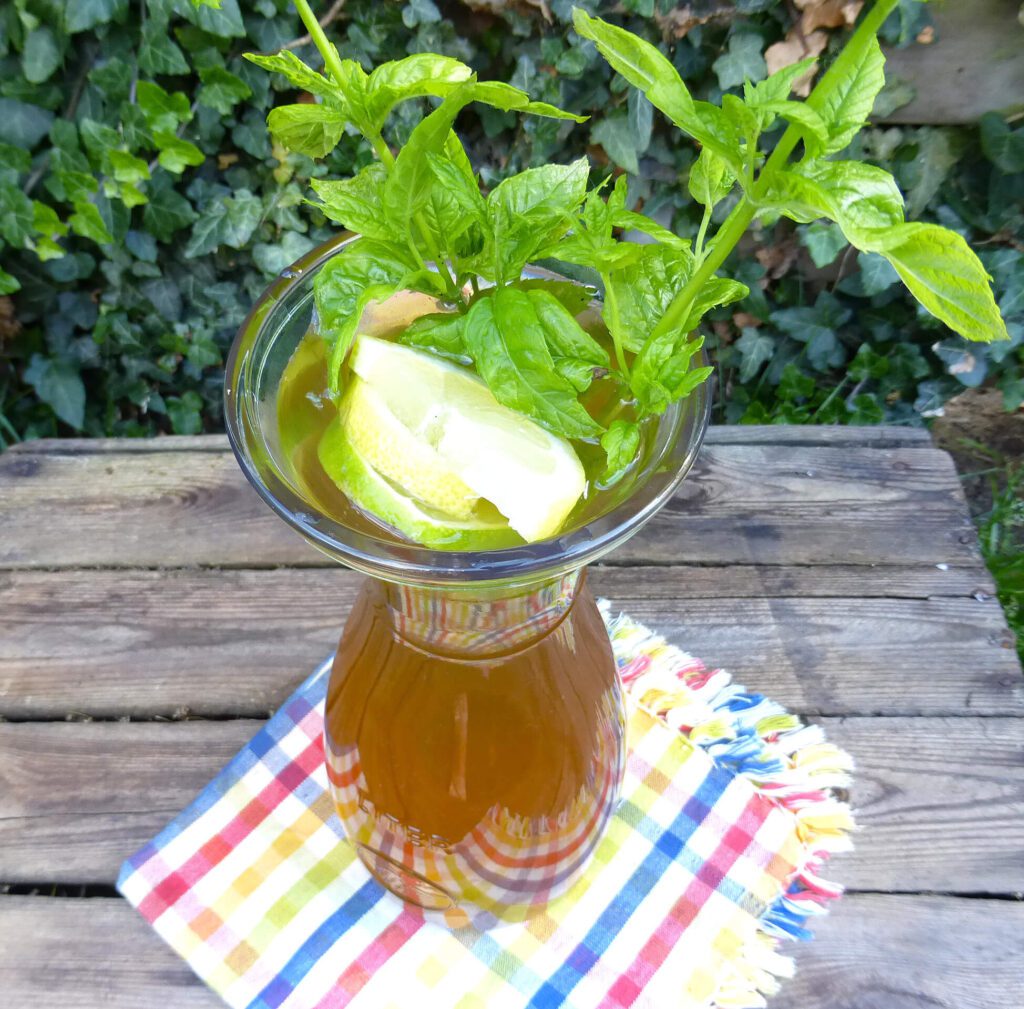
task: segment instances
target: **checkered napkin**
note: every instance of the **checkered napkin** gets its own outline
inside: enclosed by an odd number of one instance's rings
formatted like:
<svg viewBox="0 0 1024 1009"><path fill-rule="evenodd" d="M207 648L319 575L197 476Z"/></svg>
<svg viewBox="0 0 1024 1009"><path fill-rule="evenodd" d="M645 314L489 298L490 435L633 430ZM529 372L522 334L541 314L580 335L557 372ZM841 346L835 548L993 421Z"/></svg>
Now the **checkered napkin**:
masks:
<svg viewBox="0 0 1024 1009"><path fill-rule="evenodd" d="M523 1007L702 1007L764 1004L751 983L749 1003L736 998L737 967L763 937L763 920L806 867L808 852L795 815L664 721L635 704L646 699L634 689L623 799L586 875L569 893L524 924L450 931L386 892L368 873L342 835L327 789L322 742L323 710L329 663L322 665L185 811L123 865L118 889L207 984L235 1009L323 1009L346 1006L380 1009L519 1009ZM650 636L612 632L624 683L649 684Z"/></svg>

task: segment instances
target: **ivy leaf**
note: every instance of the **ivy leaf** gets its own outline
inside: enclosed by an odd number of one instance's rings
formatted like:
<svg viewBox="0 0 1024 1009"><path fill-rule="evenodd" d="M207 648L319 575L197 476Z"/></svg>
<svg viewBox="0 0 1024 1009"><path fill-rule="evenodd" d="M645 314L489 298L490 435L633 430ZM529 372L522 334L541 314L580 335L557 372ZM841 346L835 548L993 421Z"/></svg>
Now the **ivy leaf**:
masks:
<svg viewBox="0 0 1024 1009"><path fill-rule="evenodd" d="M179 47L170 36L166 20L161 21L152 14L143 26L138 55L138 67L145 72L157 75L175 75L188 74L190 67Z"/></svg>
<svg viewBox="0 0 1024 1009"><path fill-rule="evenodd" d="M203 402L198 393L188 390L179 397L171 396L166 399L167 413L174 433L181 435L196 435L202 433L203 428L202 413Z"/></svg>
<svg viewBox="0 0 1024 1009"><path fill-rule="evenodd" d="M123 183L130 184L150 179L150 173L146 162L123 150L108 150L107 156L114 179Z"/></svg>
<svg viewBox="0 0 1024 1009"><path fill-rule="evenodd" d="M640 443L640 428L637 423L620 418L613 421L600 440L607 457L607 464L600 480L602 488L611 487L620 481L636 458Z"/></svg>
<svg viewBox="0 0 1024 1009"><path fill-rule="evenodd" d="M32 201L14 184L0 185L0 233L8 244L14 248L23 248L33 229L33 212Z"/></svg>
<svg viewBox="0 0 1024 1009"><path fill-rule="evenodd" d="M345 116L334 107L320 104L295 104L275 107L267 117L268 128L276 140L289 150L314 158L324 157L339 143L346 121Z"/></svg>
<svg viewBox="0 0 1024 1009"><path fill-rule="evenodd" d="M14 293L22 288L19 282L16 278L9 274L0 267L0 296Z"/></svg>
<svg viewBox="0 0 1024 1009"><path fill-rule="evenodd" d="M775 351L775 342L772 337L755 327L743 327L740 338L736 341L735 346L741 356L740 377L741 382L749 382L760 371L761 367L773 358Z"/></svg>
<svg viewBox="0 0 1024 1009"><path fill-rule="evenodd" d="M64 14L66 30L71 34L92 29L98 26L123 21L128 7L128 0L69 0L65 7Z"/></svg>
<svg viewBox="0 0 1024 1009"><path fill-rule="evenodd" d="M74 233L102 245L113 242L113 237L108 230L96 205L85 200L79 200L74 204L75 212L68 218L68 224Z"/></svg>
<svg viewBox="0 0 1024 1009"><path fill-rule="evenodd" d="M6 184L17 185L20 176L29 172L31 167L31 159L28 152L11 146L7 144L0 144L0 184Z"/></svg>
<svg viewBox="0 0 1024 1009"><path fill-rule="evenodd" d="M1011 129L998 113L990 112L983 116L979 122L981 133L981 144L986 157L1003 173L1012 174L1024 171L1024 128Z"/></svg>
<svg viewBox="0 0 1024 1009"><path fill-rule="evenodd" d="M269 243L259 243L253 246L253 260L262 271L270 276L279 274L311 250L315 243L306 236L294 231L285 231L279 240Z"/></svg>
<svg viewBox="0 0 1024 1009"><path fill-rule="evenodd" d="M600 145L614 162L631 174L635 175L639 173L638 154L635 133L626 115L611 115L598 121L591 131L591 139L594 144Z"/></svg>
<svg viewBox="0 0 1024 1009"><path fill-rule="evenodd" d="M245 26L236 0L220 0L216 7L208 0L201 0L201 5L185 0L174 0L176 11L205 32L223 38L243 38L246 34Z"/></svg>
<svg viewBox="0 0 1024 1009"><path fill-rule="evenodd" d="M848 243L840 228L834 224L825 222L815 222L799 230L801 244L807 249L816 267L822 268L832 263L843 249L847 247Z"/></svg>
<svg viewBox="0 0 1024 1009"><path fill-rule="evenodd" d="M202 83L198 93L198 102L216 110L223 116L230 114L235 105L252 94L251 88L243 80L224 68L219 66L201 68L199 72Z"/></svg>
<svg viewBox="0 0 1024 1009"><path fill-rule="evenodd" d="M144 115L149 128L154 132L175 132L180 124L190 121L192 114L188 97L182 92L169 93L158 84L148 81L139 81L136 90L136 100Z"/></svg>
<svg viewBox="0 0 1024 1009"><path fill-rule="evenodd" d="M899 275L889 261L882 256L874 253L858 252L858 259L861 288L865 295L872 296L885 291L900 280Z"/></svg>
<svg viewBox="0 0 1024 1009"><path fill-rule="evenodd" d="M712 63L722 91L750 82L755 83L763 80L767 75L767 67L763 54L763 40L759 35L749 32L733 34L729 40L727 51Z"/></svg>
<svg viewBox="0 0 1024 1009"><path fill-rule="evenodd" d="M491 296L476 300L465 315L464 332L466 345L479 373L499 402L532 418L551 432L566 438L588 438L600 434L602 430L577 400L576 391L568 381L556 372L547 345L543 325L538 318L529 294L512 287L498 287Z"/></svg>
<svg viewBox="0 0 1024 1009"><path fill-rule="evenodd" d="M160 241L167 242L179 231L191 224L197 219L198 215L188 200L173 189L168 176L159 172L157 177L148 189L149 201L143 213L143 225L147 231Z"/></svg>
<svg viewBox="0 0 1024 1009"><path fill-rule="evenodd" d="M78 368L66 358L54 359L34 353L23 375L25 382L31 385L39 399L50 407L61 421L78 430L83 428L86 393Z"/></svg>
<svg viewBox="0 0 1024 1009"><path fill-rule="evenodd" d="M839 329L848 322L852 314L851 310L845 307L830 293L822 292L813 306L798 307L777 311L770 316L775 325L798 341L806 344L807 359L815 370L823 372L842 364L846 358L846 353L836 334Z"/></svg>
<svg viewBox="0 0 1024 1009"><path fill-rule="evenodd" d="M40 83L49 79L60 64L61 56L54 34L49 27L43 25L30 32L25 39L22 55L22 69L25 79L32 83Z"/></svg>
<svg viewBox="0 0 1024 1009"><path fill-rule="evenodd" d="M205 159L203 152L193 144L172 133L158 132L154 134L154 141L158 148L158 163L166 170L179 175L186 167L201 165Z"/></svg>
<svg viewBox="0 0 1024 1009"><path fill-rule="evenodd" d="M0 141L28 151L34 148L42 138L46 136L54 119L53 113L36 105L0 96Z"/></svg>

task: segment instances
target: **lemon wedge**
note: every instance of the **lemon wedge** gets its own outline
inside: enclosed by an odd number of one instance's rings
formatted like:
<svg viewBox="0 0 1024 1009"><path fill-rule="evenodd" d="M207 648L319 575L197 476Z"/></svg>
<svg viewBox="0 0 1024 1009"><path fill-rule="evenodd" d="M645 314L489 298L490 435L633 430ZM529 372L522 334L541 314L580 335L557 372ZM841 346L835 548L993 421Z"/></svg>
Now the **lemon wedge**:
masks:
<svg viewBox="0 0 1024 1009"><path fill-rule="evenodd" d="M429 507L461 521L471 521L482 503L490 502L524 540L533 542L556 535L587 486L584 470L571 445L523 415L502 406L479 378L462 368L421 351L365 335L358 338L350 363L356 377L345 396L340 416L350 444L371 469Z"/></svg>

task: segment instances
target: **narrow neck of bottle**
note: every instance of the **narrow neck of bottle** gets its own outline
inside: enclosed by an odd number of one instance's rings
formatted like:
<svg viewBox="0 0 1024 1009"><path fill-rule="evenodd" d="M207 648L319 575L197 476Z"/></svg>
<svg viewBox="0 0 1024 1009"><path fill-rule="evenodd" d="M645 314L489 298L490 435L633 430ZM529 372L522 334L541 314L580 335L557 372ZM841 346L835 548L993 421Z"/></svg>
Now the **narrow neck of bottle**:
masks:
<svg viewBox="0 0 1024 1009"><path fill-rule="evenodd" d="M484 586L430 587L392 584L386 585L386 593L396 631L405 639L427 651L467 659L479 659L519 650L553 630L569 611L584 580L583 571L576 570L560 576L539 581Z"/></svg>

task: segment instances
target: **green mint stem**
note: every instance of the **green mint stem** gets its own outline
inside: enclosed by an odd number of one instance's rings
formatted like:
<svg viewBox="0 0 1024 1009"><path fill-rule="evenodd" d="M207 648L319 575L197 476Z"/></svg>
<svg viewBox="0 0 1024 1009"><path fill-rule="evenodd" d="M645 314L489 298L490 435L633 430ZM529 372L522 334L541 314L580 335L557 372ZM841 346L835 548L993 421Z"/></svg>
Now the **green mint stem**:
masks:
<svg viewBox="0 0 1024 1009"><path fill-rule="evenodd" d="M309 6L307 0L294 0L294 5L317 48L321 54L327 67L337 83L341 83L343 73L339 57L335 48L331 45L317 19Z"/></svg>
<svg viewBox="0 0 1024 1009"><path fill-rule="evenodd" d="M675 296L649 338L660 336L682 325L698 292L724 262L756 216L757 208L744 196L730 214L716 236L707 256L681 290ZM807 101L811 105L821 102L845 75L847 66L863 58L863 51L900 0L879 0L857 28L846 46L815 87ZM798 130L790 124L783 134L757 180L785 165L800 139Z"/></svg>

